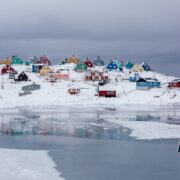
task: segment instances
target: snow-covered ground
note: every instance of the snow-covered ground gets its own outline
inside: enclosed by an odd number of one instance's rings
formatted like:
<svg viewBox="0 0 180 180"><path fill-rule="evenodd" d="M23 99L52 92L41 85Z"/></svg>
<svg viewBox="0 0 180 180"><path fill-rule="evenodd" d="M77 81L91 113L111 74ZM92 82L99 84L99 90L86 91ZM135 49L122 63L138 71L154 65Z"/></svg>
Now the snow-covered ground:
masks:
<svg viewBox="0 0 180 180"><path fill-rule="evenodd" d="M161 81L162 87L157 89L157 88L152 89L148 91L136 90L136 84L127 80L120 80L123 78L127 78L128 74L126 71L124 73L116 72L107 72L111 80L109 85L115 86L117 93L118 98L100 98L96 96L97 92L97 82L92 82L84 81L84 73L78 73L73 71L74 65L68 64L70 65L62 65L58 68L70 69L70 80L66 81L62 80L59 82L53 84L46 81L46 77L42 77L38 74L27 72L27 66L19 65L14 65L13 68L19 72L25 71L31 80L31 82L24 82L14 83L14 81L9 79L9 75L0 75L0 108L8 108L25 106L58 105L97 105L123 105L127 104L142 105L180 105L180 90L171 90L167 88L167 82L168 82L174 79L174 77L169 77L162 74L157 73L153 72L144 72L139 75L142 77L149 77L156 78ZM41 89L33 92L30 94L19 98L19 93L21 90L22 86L27 85L32 83L33 82L41 85ZM73 96L68 94L68 87L74 87L72 86L79 87L81 92L78 96ZM1 88L3 78L4 89Z"/></svg>
<svg viewBox="0 0 180 180"><path fill-rule="evenodd" d="M56 180L64 180L64 178L60 177L60 175L55 169L55 165L53 161L50 158L47 151L41 151L25 150L5 149L0 149L0 157L1 161L0 166L0 179L5 180L51 180L49 179Z"/></svg>
<svg viewBox="0 0 180 180"><path fill-rule="evenodd" d="M132 131L130 135L130 136L134 137L138 139L145 139L149 140L156 139L167 139L176 138L180 138L180 126L178 125L161 123L157 122L136 121L115 120L111 120L109 119L106 121L110 122L126 127L131 129Z"/></svg>

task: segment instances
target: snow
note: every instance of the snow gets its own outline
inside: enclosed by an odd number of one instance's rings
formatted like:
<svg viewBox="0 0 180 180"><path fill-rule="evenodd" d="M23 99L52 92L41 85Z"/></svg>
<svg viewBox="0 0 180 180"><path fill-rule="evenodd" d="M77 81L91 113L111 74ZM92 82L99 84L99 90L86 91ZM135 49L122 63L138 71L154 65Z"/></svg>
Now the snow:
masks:
<svg viewBox="0 0 180 180"><path fill-rule="evenodd" d="M42 77L38 74L30 73L31 68L30 66L20 65L14 65L13 68L20 73L23 71L28 75L32 82L20 82L14 83L13 80L10 80L8 75L0 75L0 108L10 108L26 106L32 106L61 105L65 106L74 105L133 105L167 105L174 106L180 105L180 90L177 89L171 90L167 88L167 82L172 81L176 77L169 77L159 73L153 72L145 72L139 73L141 77L155 78L161 81L162 87L156 89L156 88L146 91L140 90L136 90L136 84L127 80L128 76L128 71L125 69L123 73L118 71L108 72L110 78L109 89L110 85L114 90L114 85L117 92L117 98L100 98L96 96L98 87L97 86L97 82L84 81L85 73L78 73L74 71L75 65L73 64L67 64L63 65L56 65L54 69L69 69L70 79L68 80L62 80L52 84L46 81L46 77ZM19 93L21 90L22 86L27 85L33 82L40 85L41 85L41 89L33 92L28 95L20 97ZM70 95L68 93L68 87L72 86L80 87L81 92L78 96ZM102 70L104 67L95 67L94 69ZM1 88L3 78L4 89Z"/></svg>
<svg viewBox="0 0 180 180"><path fill-rule="evenodd" d="M1 161L0 166L0 179L5 180L51 180L49 179L56 180L64 180L64 178L60 177L60 174L55 170L55 166L54 162L50 158L47 151L41 151L25 150L5 149L0 149L0 157Z"/></svg>
<svg viewBox="0 0 180 180"><path fill-rule="evenodd" d="M161 123L157 122L136 121L114 120L108 120L106 121L110 122L126 127L131 129L132 131L130 135L130 136L134 137L138 139L145 139L149 140L156 139L163 139L176 138L180 138L180 126L178 125Z"/></svg>

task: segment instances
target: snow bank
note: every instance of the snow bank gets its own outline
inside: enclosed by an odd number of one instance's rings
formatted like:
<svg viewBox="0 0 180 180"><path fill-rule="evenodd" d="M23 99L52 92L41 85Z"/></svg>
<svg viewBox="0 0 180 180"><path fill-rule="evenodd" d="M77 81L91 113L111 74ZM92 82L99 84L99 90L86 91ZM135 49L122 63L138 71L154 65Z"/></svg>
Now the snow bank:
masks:
<svg viewBox="0 0 180 180"><path fill-rule="evenodd" d="M0 179L5 180L51 180L49 179L56 180L64 180L64 179L60 177L58 172L55 169L55 165L53 161L49 158L48 153L47 151L40 151L24 150L4 149L0 149L0 157L1 161L0 166Z"/></svg>
<svg viewBox="0 0 180 180"><path fill-rule="evenodd" d="M156 122L135 121L118 120L114 120L106 119L107 121L132 129L130 136L134 137L138 139L145 139L149 140L156 139L163 139L176 138L180 138L180 127L179 125L167 124Z"/></svg>

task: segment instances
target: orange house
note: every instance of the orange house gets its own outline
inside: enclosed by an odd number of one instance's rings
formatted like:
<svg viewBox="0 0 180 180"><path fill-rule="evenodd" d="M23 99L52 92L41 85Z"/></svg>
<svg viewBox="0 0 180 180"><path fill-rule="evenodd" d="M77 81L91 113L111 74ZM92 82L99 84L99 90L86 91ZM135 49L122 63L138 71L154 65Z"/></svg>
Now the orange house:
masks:
<svg viewBox="0 0 180 180"><path fill-rule="evenodd" d="M61 80L68 80L69 78L69 74L63 74L57 73L59 74L50 74L48 78L50 79Z"/></svg>
<svg viewBox="0 0 180 180"><path fill-rule="evenodd" d="M2 60L0 60L0 66L1 64L10 65L11 64L11 60L7 58L8 59Z"/></svg>

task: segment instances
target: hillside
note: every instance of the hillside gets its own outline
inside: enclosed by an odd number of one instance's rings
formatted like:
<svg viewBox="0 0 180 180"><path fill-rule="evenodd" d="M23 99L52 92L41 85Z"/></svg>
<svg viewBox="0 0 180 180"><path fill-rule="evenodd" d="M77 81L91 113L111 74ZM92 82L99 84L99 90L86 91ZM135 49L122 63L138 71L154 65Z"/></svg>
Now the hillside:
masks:
<svg viewBox="0 0 180 180"><path fill-rule="evenodd" d="M154 78L158 79L161 83L161 88L153 88L149 90L136 90L136 83L128 80L129 76L128 71L124 69L123 72L116 71L112 71L106 72L110 79L109 83L108 85L113 87L116 91L116 98L108 98L100 97L96 96L98 87L98 83L95 81L84 81L85 72L74 72L75 64L66 64L62 65L51 66L54 70L59 68L64 69L69 69L69 80L61 80L53 83L47 81L46 76L40 76L40 74L32 73L31 70L31 66L19 65L15 65L11 66L20 74L23 70L28 76L31 81L23 82L14 82L14 80L9 78L9 74L0 75L0 108L8 108L24 106L35 106L58 105L64 105L62 106L71 105L123 105L127 104L148 105L180 105L180 90L176 89L171 89L167 88L167 83L176 77L169 77L159 73L149 71L140 73L140 77L147 77ZM33 83L33 82L41 86L40 90L32 91L32 93L24 96L19 96L22 86L28 85ZM69 88L76 88L80 89L80 93L77 95L71 95L67 92ZM94 70L103 71L103 67L95 67ZM3 83L4 89L1 88Z"/></svg>

